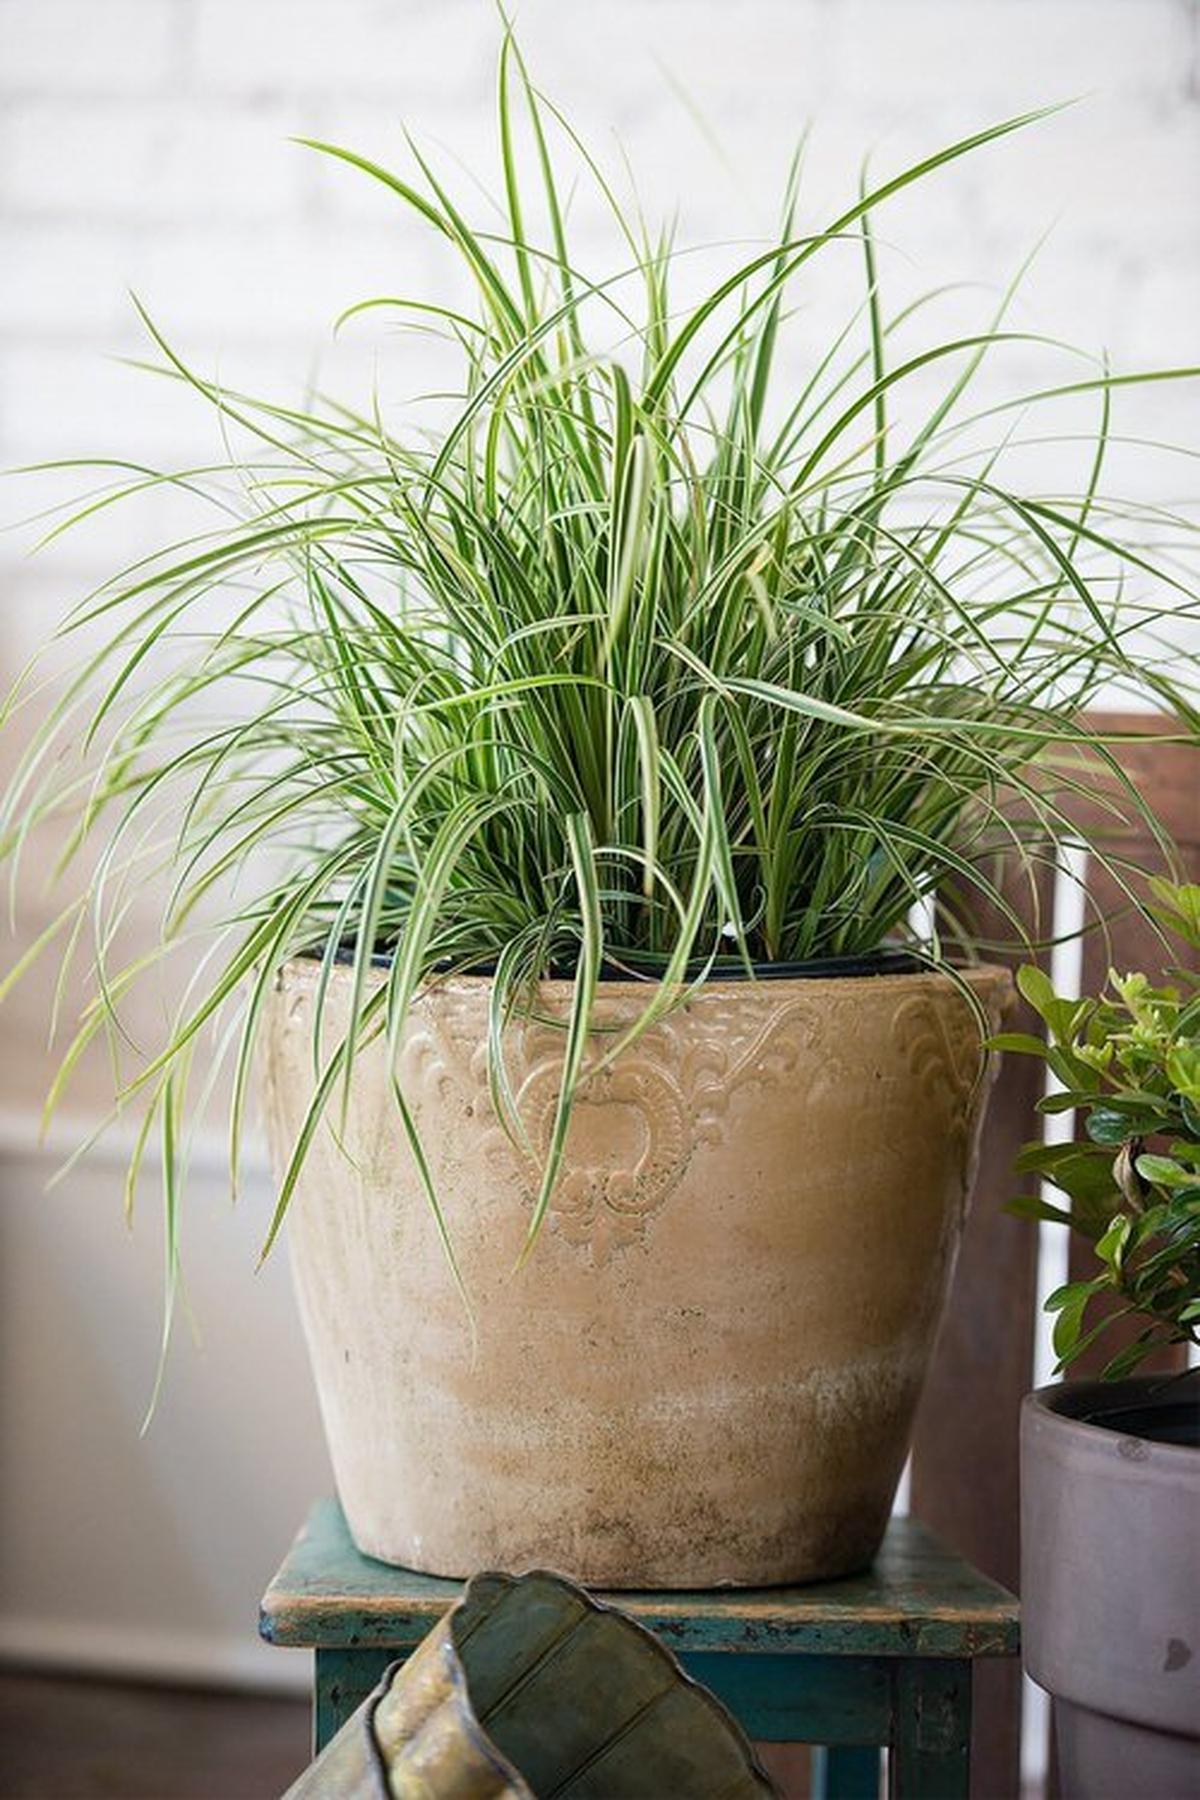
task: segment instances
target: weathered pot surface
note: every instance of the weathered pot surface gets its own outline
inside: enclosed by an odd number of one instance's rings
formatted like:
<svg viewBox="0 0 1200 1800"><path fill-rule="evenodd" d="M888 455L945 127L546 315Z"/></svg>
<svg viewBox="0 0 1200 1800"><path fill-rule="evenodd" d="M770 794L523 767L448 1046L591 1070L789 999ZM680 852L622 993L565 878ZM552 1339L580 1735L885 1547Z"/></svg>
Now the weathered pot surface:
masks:
<svg viewBox="0 0 1200 1800"><path fill-rule="evenodd" d="M366 1553L444 1575L549 1564L600 1587L749 1585L830 1577L868 1564L885 1526L959 1236L986 1082L976 1014L949 976L920 972L860 978L705 984L581 1091L548 1224L520 1274L515 1272L557 1097L568 984L543 983L535 1016L511 1022L505 1058L534 1156L513 1147L492 1112L485 1069L487 979L449 978L419 996L406 1027L396 1072L423 1142L478 1325L475 1344L403 1131L378 1040L357 1058L345 1135L335 1141L336 1114L317 1131L288 1218L296 1283L341 1498L356 1542ZM277 1165L287 1156L312 1091L313 964L286 968L271 999L266 1108ZM646 1004L645 984L605 982L597 1008L598 1046ZM970 988L994 1020L1009 989L1006 973L972 970ZM339 1041L350 978L337 970L326 1004L325 1054Z"/></svg>
<svg viewBox="0 0 1200 1800"><path fill-rule="evenodd" d="M1022 1418L1022 1595L1024 1655L1029 1674L1055 1697L1058 1754L1063 1800L1166 1800L1200 1791L1200 1376L1171 1382L1158 1375L1119 1383L1080 1382L1044 1388L1026 1398Z"/></svg>

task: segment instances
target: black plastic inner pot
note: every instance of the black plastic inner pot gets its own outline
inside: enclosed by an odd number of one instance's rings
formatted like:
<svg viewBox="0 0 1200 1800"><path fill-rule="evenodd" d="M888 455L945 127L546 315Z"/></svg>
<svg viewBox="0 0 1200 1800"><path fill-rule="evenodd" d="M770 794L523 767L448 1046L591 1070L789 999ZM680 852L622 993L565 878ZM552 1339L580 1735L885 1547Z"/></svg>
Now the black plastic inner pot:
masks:
<svg viewBox="0 0 1200 1800"><path fill-rule="evenodd" d="M1200 1448L1200 1370L1190 1370L1173 1376L1145 1377L1108 1386L1093 1382L1066 1385L1051 1400L1052 1409L1065 1417L1127 1437L1137 1438L1160 1444Z"/></svg>
<svg viewBox="0 0 1200 1800"><path fill-rule="evenodd" d="M754 980L855 978L920 972L930 966L919 958L900 948L885 948L866 955L851 957L832 957L790 962L752 963ZM600 981L660 980L663 966L630 959L621 963L606 961L600 969ZM720 957L710 965L698 961L688 966L685 979L692 980L706 973L708 979L726 981L748 980L745 965L736 957ZM495 973L495 961L483 960L469 965L439 964L436 972L488 977ZM574 964L552 963L547 973L549 979L573 981L576 972ZM374 968L389 969L393 960L392 952L375 952L370 961ZM335 959L345 965L354 960L353 946L342 945ZM314 960L321 960L324 951L314 949L306 954Z"/></svg>
<svg viewBox="0 0 1200 1800"><path fill-rule="evenodd" d="M1181 1445L1200 1449L1200 1402L1164 1403L1126 1406L1107 1411L1101 1410L1086 1416L1086 1422L1120 1434L1166 1445Z"/></svg>

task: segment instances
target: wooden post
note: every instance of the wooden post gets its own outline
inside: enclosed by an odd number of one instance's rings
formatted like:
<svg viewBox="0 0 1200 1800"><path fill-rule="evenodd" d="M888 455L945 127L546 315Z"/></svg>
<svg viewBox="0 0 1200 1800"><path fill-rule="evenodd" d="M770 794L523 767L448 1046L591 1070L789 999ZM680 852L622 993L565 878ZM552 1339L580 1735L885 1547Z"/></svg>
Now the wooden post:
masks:
<svg viewBox="0 0 1200 1800"><path fill-rule="evenodd" d="M1018 1427L1020 1404L1031 1383L1037 1260L1037 1231L1003 1210L1013 1191L1012 1164L1021 1146L1033 1135L1036 1103L1044 1082L1041 1065L1031 1058L1013 1058L1002 1068L985 1123L978 1171L950 1301L918 1415L913 1454L911 1510L977 1567L1015 1592L1019 1584ZM981 1663L976 1672L973 1747L976 1800L994 1800L1019 1793L1022 1676L1013 1661ZM1049 872L1039 871L1031 889L1028 876L1013 868L1002 885L1008 903L1035 929L1034 913L1048 922L1053 891ZM976 926L984 940L1011 937L1012 929L993 908L976 908ZM1039 1031L1037 1018L1024 1005L1009 1023L1013 1029Z"/></svg>

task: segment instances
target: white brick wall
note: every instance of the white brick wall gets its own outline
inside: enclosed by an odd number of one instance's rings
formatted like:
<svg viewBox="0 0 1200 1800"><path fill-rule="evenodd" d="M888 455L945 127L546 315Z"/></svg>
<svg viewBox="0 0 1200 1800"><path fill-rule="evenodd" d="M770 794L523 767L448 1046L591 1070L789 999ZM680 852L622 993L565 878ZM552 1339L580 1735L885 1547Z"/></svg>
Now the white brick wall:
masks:
<svg viewBox="0 0 1200 1800"><path fill-rule="evenodd" d="M883 227L923 276L1004 279L1041 230L1059 220L1027 292L1026 312L1086 344L1107 344L1116 355L1177 357L1194 345L1195 293L1200 273L1200 89L1197 0L524 0L519 16L527 49L542 80L605 150L614 127L628 148L650 210L682 200L685 221L699 237L745 235L769 223L784 162L802 124L813 120L812 213L846 193L868 148L878 167L1028 104L1086 94L1078 107L896 204ZM0 460L17 462L51 435L31 397L12 393L13 351L98 357L138 342L124 288L131 285L190 350L231 360L251 380L269 349L272 364L304 371L337 306L363 292L427 275L431 252L417 228L367 183L287 142L290 133L329 135L399 161L404 117L488 179L491 163L494 8L481 0L0 0L0 348L8 375L0 389ZM55 398L53 431L63 451L90 447L92 423ZM733 174L709 152L670 80L684 90L726 146ZM179 454L204 449L203 418L181 410ZM105 447L138 430L137 381Z"/></svg>
<svg viewBox="0 0 1200 1800"><path fill-rule="evenodd" d="M6 0L0 8L0 66L5 97L103 93L113 97L141 96L170 81L179 67L182 41L180 9L170 4L145 4L143 0L101 0L99 5L83 0Z"/></svg>
<svg viewBox="0 0 1200 1800"><path fill-rule="evenodd" d="M32 219L142 231L152 228L222 230L269 218L295 217L303 205L305 185L300 160L285 142L292 120L288 110L270 103L240 109L223 98L179 100L154 94L116 100L111 97L27 98L11 105L0 136L6 213L20 221Z"/></svg>
<svg viewBox="0 0 1200 1800"><path fill-rule="evenodd" d="M124 387L97 372L105 353L137 351L142 341L125 290L134 287L187 352L238 381L275 380L285 394L328 349L328 323L340 306L366 292L435 284L446 265L414 224L367 182L287 142L292 134L328 135L398 162L403 117L486 180L492 169L491 69L498 25L485 0L0 0L0 463L121 446L190 460L212 448L210 423L179 395L166 407L131 376ZM904 252L894 257L897 285L962 277L1002 282L1042 230L1058 221L1028 286L1021 317L1132 361L1193 356L1200 269L1200 90L1197 0L524 0L519 23L536 72L604 151L615 129L630 152L649 211L682 202L685 227L700 238L749 236L769 226L785 159L803 123L813 120L809 216L845 195L868 148L878 169L980 123L1042 101L1087 94L1082 104L891 207L881 228ZM385 333L359 333L341 356L352 380L394 354ZM1182 398L1161 392L1148 424L1179 436ZM682 91L724 144L729 168L712 154L679 95ZM596 212L579 206L585 253Z"/></svg>
<svg viewBox="0 0 1200 1800"><path fill-rule="evenodd" d="M370 292L433 291L446 278L447 260L382 191L286 141L293 134L332 137L385 160L402 160L401 117L487 182L492 180L494 9L489 0L0 0L0 466L96 451L188 464L218 451L211 418L183 392L124 370L111 359L145 349L126 289L134 288L182 350L230 382L293 397L319 355L330 383L358 398L376 371L393 398L421 388L414 350L373 321L332 348L328 325L338 309ZM1027 106L1083 94L1082 103L896 203L882 221L886 278L898 291L960 278L1002 285L1044 228L1056 226L1030 277L1017 320L1099 347L1124 364L1200 361L1200 0L519 0L522 41L539 77L620 174L612 132L627 146L649 212L680 204L690 236L740 239L770 228L785 162L805 121L814 123L807 206L812 221L852 190L864 151L879 170ZM91 1384L80 1386L68 1357L43 1375L37 1406L64 1421L101 1403L110 1365L121 1404L109 1426L111 1474L99 1484L87 1544L89 1568L117 1572L87 1587L84 1617L34 1571L19 1590L23 1615L61 1621L63 1643L110 1616L145 1636L188 1617L209 1637L211 1669L250 1632L252 1576L206 1583L201 1565L244 1541L246 1505L253 1505L255 1556L284 1541L307 1483L324 1478L285 1300L272 1285L257 1327L241 1315L242 1263L230 1277L231 1350L211 1366L188 1357L187 1464L207 1483L205 1519L173 1534L180 1444L169 1428L139 1450L131 1435L146 1313L117 1329L123 1303L85 1318ZM0 683L67 601L136 553L149 526L112 514L30 566L19 534L0 535ZM285 1347L271 1368L276 1436L263 1446L228 1436L230 1371L268 1327ZM60 1476L38 1462L39 1415L23 1388L14 1441L0 1443L0 1461L31 1471L13 1502L17 1541L34 1541ZM1 1261L12 1281L77 1283L70 1232L29 1210ZM18 1070L0 1104L26 1108L41 1084L36 1000L0 1018L0 1062ZM1200 391L1157 389L1120 407L1127 429L1197 443ZM154 1593L129 1612L126 1520L142 1518L157 1481L164 1495ZM124 1241L114 1217L88 1241L88 1287L122 1295ZM836 305L841 273L806 293L814 335ZM0 521L16 516L47 487L0 485ZM582 252L599 248L596 208L579 203ZM689 104L724 144L727 164L710 151ZM17 1343L8 1366L31 1367L37 1347ZM202 1255L215 1258L218 1220L205 1222ZM1167 476L1196 492L1186 464ZM230 1259L247 1254L231 1231Z"/></svg>

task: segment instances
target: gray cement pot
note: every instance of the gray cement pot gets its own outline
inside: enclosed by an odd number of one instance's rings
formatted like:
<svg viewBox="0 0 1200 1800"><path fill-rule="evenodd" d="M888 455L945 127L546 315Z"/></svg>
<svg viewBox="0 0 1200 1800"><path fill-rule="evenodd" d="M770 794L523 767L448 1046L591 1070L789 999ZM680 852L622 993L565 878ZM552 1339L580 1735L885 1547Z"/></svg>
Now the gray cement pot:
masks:
<svg viewBox="0 0 1200 1800"><path fill-rule="evenodd" d="M1053 1696L1062 1800L1180 1800L1200 1793L1200 1376L1179 1383L1146 1377L1121 1383L1074 1383L1043 1388L1025 1399L1022 1420L1022 1593L1024 1654L1029 1675Z"/></svg>

